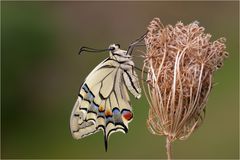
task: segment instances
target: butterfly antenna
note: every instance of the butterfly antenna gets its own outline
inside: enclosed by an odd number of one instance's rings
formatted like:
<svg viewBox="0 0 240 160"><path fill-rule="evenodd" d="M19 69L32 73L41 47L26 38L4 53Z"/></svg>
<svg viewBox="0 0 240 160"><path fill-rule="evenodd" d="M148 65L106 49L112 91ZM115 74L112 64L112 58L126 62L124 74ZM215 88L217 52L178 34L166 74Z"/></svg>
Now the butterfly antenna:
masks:
<svg viewBox="0 0 240 160"><path fill-rule="evenodd" d="M109 49L97 49L86 47L81 47L78 53L79 55L83 52L102 52L109 51Z"/></svg>
<svg viewBox="0 0 240 160"><path fill-rule="evenodd" d="M140 44L141 45L137 45L142 41L143 41L146 36L147 36L148 31L145 33L139 38L130 44L127 51L127 54L131 55L134 48L134 47L139 46L145 46Z"/></svg>

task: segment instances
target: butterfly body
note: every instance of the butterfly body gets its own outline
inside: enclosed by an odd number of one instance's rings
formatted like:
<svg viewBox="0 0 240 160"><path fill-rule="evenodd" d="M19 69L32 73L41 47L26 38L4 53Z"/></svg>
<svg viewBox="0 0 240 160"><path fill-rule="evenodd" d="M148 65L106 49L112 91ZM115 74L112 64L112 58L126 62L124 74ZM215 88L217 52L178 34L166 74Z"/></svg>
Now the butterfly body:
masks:
<svg viewBox="0 0 240 160"><path fill-rule="evenodd" d="M97 66L93 70L87 77L85 81L80 89L77 100L72 111L70 121L70 127L73 138L80 139L97 132L102 129L104 133L105 147L107 150L107 144L110 134L119 131L127 134L128 128L128 123L132 120L133 116L132 109L129 98L128 91L133 94L136 98L140 98L141 94L141 91L136 73L134 69L134 63L131 58L131 56L127 54L127 51L121 50L119 45L112 44L114 45L110 45L110 54L108 58L103 61Z"/></svg>

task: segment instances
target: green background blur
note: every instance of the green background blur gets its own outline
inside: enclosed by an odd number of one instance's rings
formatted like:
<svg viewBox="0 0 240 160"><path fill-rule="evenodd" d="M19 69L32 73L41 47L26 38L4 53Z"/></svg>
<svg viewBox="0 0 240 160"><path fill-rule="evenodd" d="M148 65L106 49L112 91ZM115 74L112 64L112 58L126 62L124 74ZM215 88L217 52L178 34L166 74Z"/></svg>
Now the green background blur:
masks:
<svg viewBox="0 0 240 160"><path fill-rule="evenodd" d="M165 137L151 135L146 128L146 122L148 110L148 105L144 97L137 101L131 96L135 117L129 125L129 134L116 133L110 137L109 150L105 153L103 137L101 132L78 141L72 138L69 129L69 117L77 96L78 89L86 76L98 63L108 56L108 53L95 54L89 53L77 55L80 46L87 46L97 48L106 48L112 43L120 43L122 48L126 49L129 43L144 33L149 22L155 17L160 17L164 24L174 24L179 20L186 24L198 19L201 26L205 27L207 32L212 34L212 40L225 36L227 40L227 50L231 55L225 62L224 67L215 74L215 80L217 84L212 91L207 106L207 113L204 124L185 141L177 141L173 143L173 158L210 158L239 159L239 110L238 106L239 94L239 16L239 2L234 2L1 2L1 142L2 158L138 158L166 158L165 147ZM142 58L133 59L139 68L142 64Z"/></svg>

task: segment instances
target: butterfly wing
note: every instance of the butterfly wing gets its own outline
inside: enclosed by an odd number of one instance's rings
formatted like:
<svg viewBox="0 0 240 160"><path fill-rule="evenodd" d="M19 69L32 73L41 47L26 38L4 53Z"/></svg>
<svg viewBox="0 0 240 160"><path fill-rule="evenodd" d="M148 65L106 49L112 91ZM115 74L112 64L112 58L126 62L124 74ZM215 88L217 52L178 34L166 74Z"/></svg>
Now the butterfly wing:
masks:
<svg viewBox="0 0 240 160"><path fill-rule="evenodd" d="M135 70L132 69L134 65L133 63L132 65L131 65L127 67L124 68L128 68L123 71L123 77L125 84L132 95L134 95L138 100L141 96L141 89L140 87L138 78L136 73Z"/></svg>
<svg viewBox="0 0 240 160"><path fill-rule="evenodd" d="M97 132L102 129L104 133L105 145L106 150L107 146L108 139L111 133L120 131L124 133L128 132L128 124L132 119L133 116L128 94L125 83L124 84L123 71L119 66L118 62L107 59L101 63L90 73L85 82L80 89L79 95L77 100L72 111L70 121L70 127L72 135L75 139L80 139Z"/></svg>

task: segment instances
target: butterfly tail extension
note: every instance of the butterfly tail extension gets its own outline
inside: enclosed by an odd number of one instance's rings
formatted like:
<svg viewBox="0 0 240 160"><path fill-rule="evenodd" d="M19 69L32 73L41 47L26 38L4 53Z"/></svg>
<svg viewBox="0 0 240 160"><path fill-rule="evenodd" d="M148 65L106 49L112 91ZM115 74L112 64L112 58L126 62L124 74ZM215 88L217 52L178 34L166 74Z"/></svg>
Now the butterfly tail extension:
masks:
<svg viewBox="0 0 240 160"><path fill-rule="evenodd" d="M104 136L105 151L106 153L108 149L108 140L106 134Z"/></svg>
<svg viewBox="0 0 240 160"><path fill-rule="evenodd" d="M127 122L123 122L122 118L121 120L119 120L115 122L109 122L109 120L106 120L105 122L106 124L104 128L103 127L104 137L105 150L107 153L108 147L108 142L111 134L116 132L120 132L127 133L128 131L128 127L124 124Z"/></svg>
<svg viewBox="0 0 240 160"><path fill-rule="evenodd" d="M120 132L127 133L128 131L128 124L132 118L132 112L126 108L125 107L127 102L124 103L121 99L118 99L118 101L113 91L109 97L106 101L105 99L101 105L104 105L104 113L101 115L99 115L98 126L103 130L104 134L105 151L107 151L108 147L108 141L111 134L116 132ZM124 107L120 107L119 105L123 106Z"/></svg>

